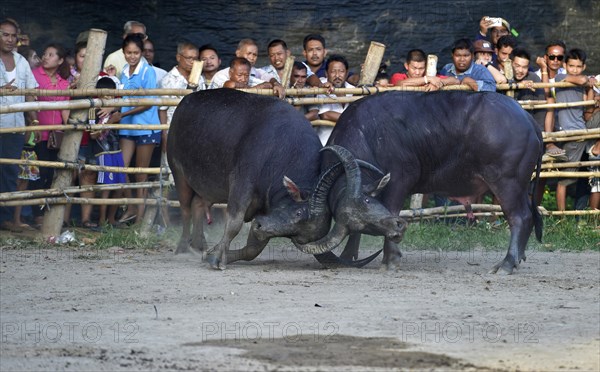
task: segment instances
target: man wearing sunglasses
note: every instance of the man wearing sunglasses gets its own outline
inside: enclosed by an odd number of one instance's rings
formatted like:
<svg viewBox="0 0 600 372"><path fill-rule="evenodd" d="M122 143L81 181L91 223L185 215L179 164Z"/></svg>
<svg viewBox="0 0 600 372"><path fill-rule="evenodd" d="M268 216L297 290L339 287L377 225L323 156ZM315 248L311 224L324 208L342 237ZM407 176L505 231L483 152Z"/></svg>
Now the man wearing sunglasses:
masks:
<svg viewBox="0 0 600 372"><path fill-rule="evenodd" d="M536 62L540 68L536 73L542 80L544 80L542 75L547 71L549 82L554 82L557 74L566 74L566 71L563 66L566 50L566 46L564 42L560 40L555 40L548 44L545 49L546 52L544 57L538 57Z"/></svg>

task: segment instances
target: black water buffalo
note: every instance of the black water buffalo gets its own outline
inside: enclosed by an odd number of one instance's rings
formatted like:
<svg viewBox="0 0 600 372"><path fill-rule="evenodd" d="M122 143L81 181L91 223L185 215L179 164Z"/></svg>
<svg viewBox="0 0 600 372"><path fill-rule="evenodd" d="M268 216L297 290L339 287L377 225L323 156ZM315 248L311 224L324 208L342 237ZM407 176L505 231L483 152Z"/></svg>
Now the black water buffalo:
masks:
<svg viewBox="0 0 600 372"><path fill-rule="evenodd" d="M320 175L320 151L322 147L317 135L303 115L285 102L274 98L245 93L229 89L194 92L183 99L174 113L168 136L167 156L174 177L182 212L183 232L176 253L187 252L189 245L191 219L194 226L191 243L193 248L203 252L208 251L203 231L203 219L213 203L228 203L224 235L207 259L213 268L224 268L227 262L253 259L262 251L271 237L282 236L292 237L297 245L314 241L339 241L335 227L329 234L331 215L326 205L330 186L344 170L358 168L357 162L348 151L337 147L329 149L340 159ZM230 243L239 232L244 221L249 221L258 216L265 216L263 223L253 222L245 248L229 253ZM403 229L402 219L393 216L379 204L372 204L379 207L376 212L382 211L387 225L382 228L389 238L399 240ZM314 247L299 247L303 252L313 254L322 253L333 248L330 243ZM353 196L343 193L338 195L340 204L356 203ZM346 182L353 185L361 179L351 180L346 177Z"/></svg>
<svg viewBox="0 0 600 372"><path fill-rule="evenodd" d="M350 105L341 116L329 138L328 145L340 145L351 151L357 159L362 159L391 174L391 181L378 198L395 216L399 213L406 198L413 193L434 193L447 196L462 203L470 214L470 205L476 197L490 189L498 199L511 230L510 243L506 257L492 268L492 273L501 268L509 274L524 259L527 241L534 225L537 238L541 241L542 221L534 201L528 197L529 184L536 165L539 173L543 145L541 133L533 118L514 100L498 93L441 92L427 93L399 92L395 91L364 98ZM398 265L401 254L396 244L386 239L384 245L384 262L388 267ZM360 234L352 234L341 258L357 258ZM338 258L330 252L316 257L323 263L339 262ZM344 180L340 179L331 190L332 196L342 187ZM323 166L328 167L335 160L326 155ZM335 219L337 211L333 200L329 201Z"/></svg>

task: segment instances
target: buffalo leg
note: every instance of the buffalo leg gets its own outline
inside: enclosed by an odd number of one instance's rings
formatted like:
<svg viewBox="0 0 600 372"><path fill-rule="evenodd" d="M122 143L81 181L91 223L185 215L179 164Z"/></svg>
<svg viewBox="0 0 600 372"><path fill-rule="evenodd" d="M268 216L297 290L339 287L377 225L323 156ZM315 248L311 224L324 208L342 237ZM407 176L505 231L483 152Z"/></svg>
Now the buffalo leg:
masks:
<svg viewBox="0 0 600 372"><path fill-rule="evenodd" d="M386 189L383 196L382 194L383 203L394 216L399 215L405 199L408 194L408 189L412 186L408 185L404 185L408 188L396 188ZM382 262L388 270L397 269L400 265L402 255L398 244L386 238L384 241L384 246L383 250L384 254Z"/></svg>
<svg viewBox="0 0 600 372"><path fill-rule="evenodd" d="M386 238L384 241L384 256L382 262L386 267L386 269L395 269L400 266L402 254L397 244Z"/></svg>
<svg viewBox="0 0 600 372"><path fill-rule="evenodd" d="M192 249L194 249L199 252L204 252L208 250L208 245L205 238L204 233L204 218L206 214L206 211L209 207L205 202L200 196L196 194L193 198L191 202L192 217L193 225L191 245Z"/></svg>
<svg viewBox="0 0 600 372"><path fill-rule="evenodd" d="M533 228L533 220L526 186L521 187L515 182L501 186L498 190L493 190L498 197L500 201L502 209L510 227L510 243L506 257L491 268L490 273L495 273L500 269L507 274L512 274L514 268L517 268L521 261L526 259L525 254L526 245Z"/></svg>
<svg viewBox="0 0 600 372"><path fill-rule="evenodd" d="M180 172L177 171L173 166L172 170L175 182L182 218L182 234L176 250L174 254L189 253L190 235L190 231L192 215L192 200L194 196L194 192Z"/></svg>
<svg viewBox="0 0 600 372"><path fill-rule="evenodd" d="M358 260L358 253L360 244L361 234L359 233L352 233L349 237L343 252L341 253L340 258L347 260Z"/></svg>
<svg viewBox="0 0 600 372"><path fill-rule="evenodd" d="M227 254L227 262L230 263L241 260L250 261L256 258L264 249L269 241L269 239L259 240L251 230L247 239L245 247L241 249L232 251L230 250Z"/></svg>

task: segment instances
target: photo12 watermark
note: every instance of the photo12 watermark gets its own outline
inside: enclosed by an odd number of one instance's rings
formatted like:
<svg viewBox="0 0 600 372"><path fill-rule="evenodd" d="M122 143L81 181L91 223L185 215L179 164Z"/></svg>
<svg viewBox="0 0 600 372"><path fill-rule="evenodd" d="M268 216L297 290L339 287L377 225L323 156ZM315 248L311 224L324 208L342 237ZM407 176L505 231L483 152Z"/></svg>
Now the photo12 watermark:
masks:
<svg viewBox="0 0 600 372"><path fill-rule="evenodd" d="M469 343L482 342L497 343L497 342L520 343L539 343L538 337L541 329L540 324L533 322L526 322L504 325L497 323L457 322L438 322L425 321L421 322L402 322L398 330L400 334L399 337L401 341L412 343L450 343L465 342Z"/></svg>
<svg viewBox="0 0 600 372"><path fill-rule="evenodd" d="M21 322L2 322L0 328L0 340L4 343L29 343L33 344L46 343L96 343L100 342L117 343L139 343L138 337L140 329L138 324L134 322L127 322L121 323L117 322L110 324L102 324L95 322Z"/></svg>
<svg viewBox="0 0 600 372"><path fill-rule="evenodd" d="M282 340L286 342L293 343L308 339L312 342L331 342L331 338L339 333L339 325L333 322L302 324L295 322L234 322L230 323L226 322L203 322L201 325L202 341L214 340L239 342L246 341L262 341L273 342L277 340Z"/></svg>

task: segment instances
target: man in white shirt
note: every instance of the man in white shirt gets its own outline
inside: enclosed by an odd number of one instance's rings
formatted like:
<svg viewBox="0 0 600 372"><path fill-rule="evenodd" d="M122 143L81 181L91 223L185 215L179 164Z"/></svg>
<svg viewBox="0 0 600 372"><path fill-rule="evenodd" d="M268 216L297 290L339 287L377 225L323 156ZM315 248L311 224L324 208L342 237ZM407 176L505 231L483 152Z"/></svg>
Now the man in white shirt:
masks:
<svg viewBox="0 0 600 372"><path fill-rule="evenodd" d="M354 86L346 82L348 75L348 63L344 56L338 55L331 55L326 64L326 78L321 78L321 82L324 83L329 82L335 88L354 88ZM341 114L347 107L349 103L326 103L319 106L318 114L321 119L336 122ZM325 145L333 129L334 128L328 126L326 127L318 127L317 132L323 145ZM350 96L352 95L336 94L332 94L328 95L318 95L317 98L334 98L342 96Z"/></svg>
<svg viewBox="0 0 600 372"><path fill-rule="evenodd" d="M9 20L2 20L0 24L0 89L31 89L39 87L26 59L16 52L18 27L15 23ZM23 133L6 133L0 135L0 158L20 159L25 137ZM19 169L18 165L0 165L0 193L16 191L16 186ZM22 225L13 223L14 213L14 207L0 207L0 228L5 230L22 231ZM0 114L0 128L20 128L26 125L23 112L14 113ZM0 96L0 105L4 107L26 101L33 101L33 96ZM29 125L39 125L35 111L31 111L27 113ZM35 138L39 138L38 134Z"/></svg>

